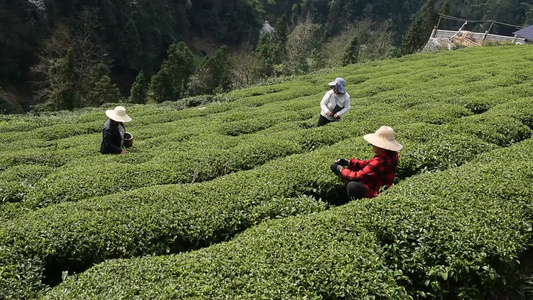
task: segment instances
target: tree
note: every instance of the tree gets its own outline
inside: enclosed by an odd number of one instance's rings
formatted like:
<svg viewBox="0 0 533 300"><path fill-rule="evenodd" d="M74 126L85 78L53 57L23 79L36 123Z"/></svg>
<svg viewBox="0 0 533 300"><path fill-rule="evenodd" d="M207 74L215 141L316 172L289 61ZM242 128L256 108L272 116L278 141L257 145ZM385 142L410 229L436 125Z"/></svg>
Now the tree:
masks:
<svg viewBox="0 0 533 300"><path fill-rule="evenodd" d="M231 67L228 56L227 47L224 45L217 50L217 52L212 56L206 57L198 69L193 80L193 86L194 94L210 94L229 90L231 83Z"/></svg>
<svg viewBox="0 0 533 300"><path fill-rule="evenodd" d="M421 33L424 44L427 40L433 29L436 25L438 18L438 13L435 8L435 0L427 0L424 4L421 9L422 24L421 25Z"/></svg>
<svg viewBox="0 0 533 300"><path fill-rule="evenodd" d="M183 98L184 95L188 88L189 77L193 74L194 66L194 56L185 43L181 42L180 43L171 45L168 51L168 56L166 60L164 60L160 70L157 74L153 76L150 85L150 94L156 102L173 101Z"/></svg>
<svg viewBox="0 0 533 300"><path fill-rule="evenodd" d="M304 73L310 70L314 66L318 66L321 65L313 61L313 60L322 58L323 36L323 32L321 26L312 22L310 17L308 16L299 22L291 33L289 34L287 42L287 65L290 70L295 73Z"/></svg>
<svg viewBox="0 0 533 300"><path fill-rule="evenodd" d="M143 48L137 28L134 21L130 18L126 24L124 31L125 31L121 41L120 46L122 53L121 57L126 60L128 65L135 70L139 70L143 69L144 65L143 52Z"/></svg>
<svg viewBox="0 0 533 300"><path fill-rule="evenodd" d="M425 45L438 18L438 14L435 10L435 4L434 0L426 0L425 4L421 8L420 12L415 15L407 32L402 42L402 53L407 54L413 53L421 49Z"/></svg>
<svg viewBox="0 0 533 300"><path fill-rule="evenodd" d="M440 13L444 15L449 15L451 6L451 0L445 0L441 8ZM439 27L442 28L446 28L446 23L447 23L446 19L442 19Z"/></svg>
<svg viewBox="0 0 533 300"><path fill-rule="evenodd" d="M402 54L408 54L413 53L419 49L420 43L419 37L420 37L419 33L420 27L422 23L422 20L419 14L414 15L409 28L402 41Z"/></svg>
<svg viewBox="0 0 533 300"><path fill-rule="evenodd" d="M50 105L54 111L61 110L71 110L79 106L79 89L78 82L79 74L76 69L74 56L74 52L70 47L65 57L54 61L52 61L50 68L50 80L51 92L49 100Z"/></svg>
<svg viewBox="0 0 533 300"><path fill-rule="evenodd" d="M357 36L359 45L364 44L368 39L370 30L373 26L371 19L366 18L366 19L358 21L352 24L347 24L340 34L330 39L325 45L325 52L327 55L327 66L338 66L342 65L342 56L345 54L346 48L349 44L346 44L350 41ZM358 56L358 62L360 59Z"/></svg>
<svg viewBox="0 0 533 300"><path fill-rule="evenodd" d="M147 80L143 71L141 71L136 78L136 79L131 88L129 102L133 103L142 104L146 103L147 96L149 88L149 84Z"/></svg>
<svg viewBox="0 0 533 300"><path fill-rule="evenodd" d="M353 64L357 62L358 58L359 50L360 46L358 37L353 37L350 42L346 48L345 52L341 59L341 63L343 67L349 64Z"/></svg>
<svg viewBox="0 0 533 300"><path fill-rule="evenodd" d="M277 63L281 63L284 56L285 56L286 50L285 48L286 46L288 34L288 29L287 18L284 13L277 21L274 28L273 37L273 42L275 46L275 49L274 53L277 58Z"/></svg>
<svg viewBox="0 0 533 300"><path fill-rule="evenodd" d="M111 103L118 102L122 97L116 85L111 83L111 79L109 76L109 69L104 64L100 64L97 69L91 81L91 88L87 94L83 99L83 106L99 106L106 103Z"/></svg>
<svg viewBox="0 0 533 300"><path fill-rule="evenodd" d="M244 41L229 57L229 62L231 66L232 78L234 78L234 84L236 88L239 88L247 86L254 82L258 76L260 72L259 67L260 63L260 59L254 52L253 47L250 41Z"/></svg>
<svg viewBox="0 0 533 300"><path fill-rule="evenodd" d="M286 15L284 13L277 21L273 32L265 34L261 37L256 49L257 52L260 58L260 71L263 76L270 76L274 73L275 65L279 65L283 63L283 59L286 55L286 47L288 32L288 28Z"/></svg>
<svg viewBox="0 0 533 300"><path fill-rule="evenodd" d="M365 50L362 57L360 53L360 58L371 60L382 59L386 58L390 49L393 47L393 34L390 28L392 23L390 19L378 25L376 31L372 31L371 37L367 41Z"/></svg>
<svg viewBox="0 0 533 300"><path fill-rule="evenodd" d="M47 101L52 92L50 74L51 62L56 61L66 56L68 51L72 51L73 55L76 59L77 84L80 97L84 97L93 87L93 83L94 74L101 63L107 64L112 63L104 46L91 26L90 13L85 13L73 24L73 29L62 23L58 24L50 37L44 42L41 50L38 55L38 62L31 68L32 76L32 82L35 102L40 103Z"/></svg>
<svg viewBox="0 0 533 300"><path fill-rule="evenodd" d="M46 18L46 9L42 1L0 1L0 81L13 83L17 85L28 80L28 72L35 59L34 54L36 50L48 34L50 21ZM49 73L47 68L46 73Z"/></svg>

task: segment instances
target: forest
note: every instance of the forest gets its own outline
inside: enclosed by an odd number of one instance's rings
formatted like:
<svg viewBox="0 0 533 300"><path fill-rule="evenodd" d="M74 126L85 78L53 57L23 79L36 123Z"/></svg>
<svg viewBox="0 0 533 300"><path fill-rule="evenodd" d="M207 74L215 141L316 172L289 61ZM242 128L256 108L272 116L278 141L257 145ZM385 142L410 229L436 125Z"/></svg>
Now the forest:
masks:
<svg viewBox="0 0 533 300"><path fill-rule="evenodd" d="M477 20L470 29L488 30L491 19L500 22L490 27L491 33L506 34L533 23L533 5L530 1L516 0L501 1L457 0L226 0L166 0L158 1L136 0L79 0L75 1L53 0L1 0L0 8L0 113L72 109L120 101L136 103L175 101L181 98L215 94L247 86L276 77L303 74L325 68L400 56L419 51L437 22L439 13L469 20ZM439 23L440 28L459 28L463 22L449 21ZM268 21L272 29L270 33L262 34L261 30Z"/></svg>

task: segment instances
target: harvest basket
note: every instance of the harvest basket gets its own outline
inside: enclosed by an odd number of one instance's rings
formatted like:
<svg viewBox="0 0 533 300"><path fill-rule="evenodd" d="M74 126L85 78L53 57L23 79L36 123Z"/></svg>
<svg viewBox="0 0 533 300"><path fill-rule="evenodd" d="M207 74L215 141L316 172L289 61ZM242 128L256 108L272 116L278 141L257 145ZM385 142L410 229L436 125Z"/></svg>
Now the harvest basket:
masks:
<svg viewBox="0 0 533 300"><path fill-rule="evenodd" d="M132 147L133 145L133 135L130 133L129 132L125 132L124 137L124 141L123 146L127 148Z"/></svg>

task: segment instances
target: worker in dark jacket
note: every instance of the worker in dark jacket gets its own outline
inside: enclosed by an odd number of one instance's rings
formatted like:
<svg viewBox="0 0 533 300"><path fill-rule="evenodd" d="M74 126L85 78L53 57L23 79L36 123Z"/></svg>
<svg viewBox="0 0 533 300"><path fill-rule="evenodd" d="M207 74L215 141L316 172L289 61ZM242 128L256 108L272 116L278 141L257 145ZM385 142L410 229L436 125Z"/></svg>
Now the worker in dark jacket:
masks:
<svg viewBox="0 0 533 300"><path fill-rule="evenodd" d="M364 139L372 145L375 156L371 159L367 160L358 160L352 157L350 160L342 159L338 159L330 167L332 171L347 182L347 192L348 200L352 200L364 198L371 198L378 195L381 187L390 187L394 180L398 163L398 153L403 147L394 139L394 130L390 127L386 126L382 126L373 134L364 135Z"/></svg>
<svg viewBox="0 0 533 300"><path fill-rule="evenodd" d="M103 130L100 152L103 154L111 153L116 154L125 154L130 152L123 149L124 140L125 132L126 134L124 123L128 122L132 120L126 113L126 109L122 106L116 106L114 110L107 110L106 114L109 118L104 125Z"/></svg>

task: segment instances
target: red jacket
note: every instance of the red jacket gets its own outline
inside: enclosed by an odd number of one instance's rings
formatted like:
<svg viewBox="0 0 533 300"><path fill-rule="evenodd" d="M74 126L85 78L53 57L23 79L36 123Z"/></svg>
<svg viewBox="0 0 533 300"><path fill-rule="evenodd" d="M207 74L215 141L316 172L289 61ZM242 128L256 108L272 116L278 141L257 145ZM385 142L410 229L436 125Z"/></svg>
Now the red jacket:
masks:
<svg viewBox="0 0 533 300"><path fill-rule="evenodd" d="M375 155L372 159L366 160L359 160L352 158L350 159L348 168L343 168L341 172L342 179L348 182L351 181L359 181L364 184L367 189L365 197L370 198L378 195L380 187L385 186L390 187L394 180L398 162L398 152L386 151L383 154Z"/></svg>

